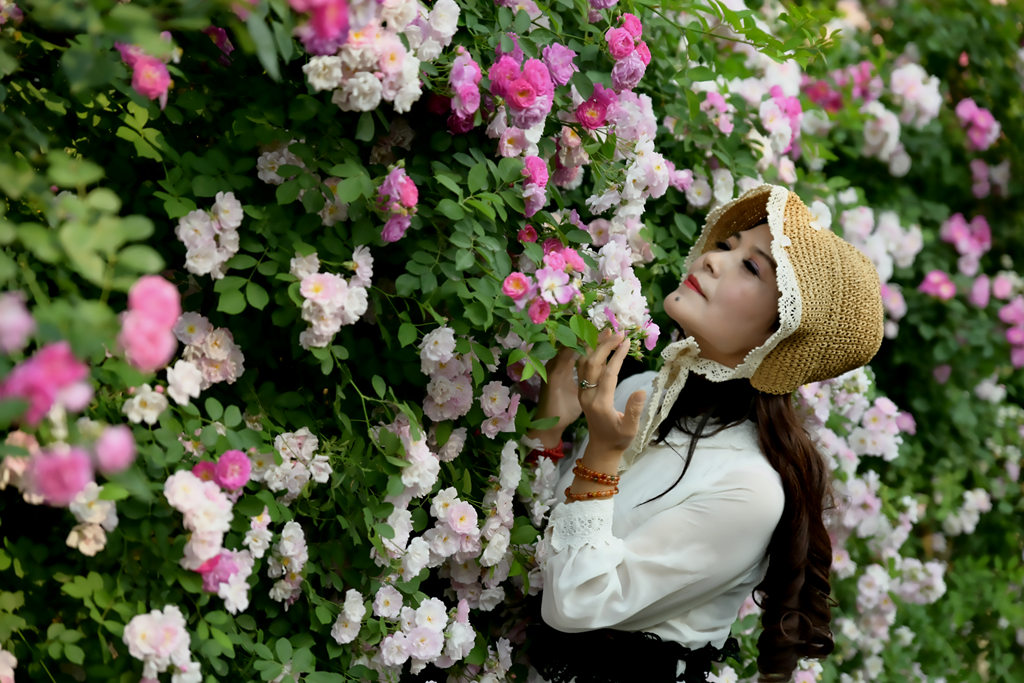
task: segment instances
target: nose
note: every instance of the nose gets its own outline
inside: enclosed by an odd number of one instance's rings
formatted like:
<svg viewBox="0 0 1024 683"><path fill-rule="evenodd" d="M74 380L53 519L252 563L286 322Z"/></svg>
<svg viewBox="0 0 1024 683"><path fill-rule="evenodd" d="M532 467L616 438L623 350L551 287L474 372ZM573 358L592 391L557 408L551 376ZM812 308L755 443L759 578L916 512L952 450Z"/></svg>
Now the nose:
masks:
<svg viewBox="0 0 1024 683"><path fill-rule="evenodd" d="M703 260L702 268L716 277L719 273L721 266L720 258L722 253L712 250L714 251L705 252L701 257Z"/></svg>

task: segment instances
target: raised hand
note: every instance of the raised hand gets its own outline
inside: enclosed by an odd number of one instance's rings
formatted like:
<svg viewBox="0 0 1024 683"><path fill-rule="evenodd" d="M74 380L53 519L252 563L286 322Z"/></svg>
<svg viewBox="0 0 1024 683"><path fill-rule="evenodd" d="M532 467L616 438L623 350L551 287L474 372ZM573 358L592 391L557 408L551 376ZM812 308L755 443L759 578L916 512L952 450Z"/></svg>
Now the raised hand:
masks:
<svg viewBox="0 0 1024 683"><path fill-rule="evenodd" d="M645 391L634 392L629 398L624 412L617 411L613 404L614 394L623 361L629 349L629 343L622 335L606 330L599 337L597 346L577 363L577 373L579 380L579 401L587 420L590 436L590 444L587 449L587 457L602 459L601 465L607 464L603 460L614 459L616 467L622 453L629 445L637 431L646 395Z"/></svg>
<svg viewBox="0 0 1024 683"><path fill-rule="evenodd" d="M540 440L547 449L561 442L564 429L577 419L582 411L579 400L576 382L573 376L574 365L578 354L572 349L563 347L546 365L547 382L542 387L535 418L559 417L556 426L543 430L535 430L528 435Z"/></svg>

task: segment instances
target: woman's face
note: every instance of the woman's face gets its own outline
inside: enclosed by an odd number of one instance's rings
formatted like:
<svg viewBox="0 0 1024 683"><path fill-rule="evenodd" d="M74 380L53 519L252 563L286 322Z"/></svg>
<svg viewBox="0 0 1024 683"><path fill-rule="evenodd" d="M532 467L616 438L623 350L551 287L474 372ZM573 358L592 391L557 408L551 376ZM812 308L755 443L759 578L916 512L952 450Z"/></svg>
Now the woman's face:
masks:
<svg viewBox="0 0 1024 683"><path fill-rule="evenodd" d="M694 260L691 270L678 288L667 296L664 303L665 312L681 326L685 334L693 336L700 346L702 357L733 367L739 365L749 351L760 345L772 335L778 316L779 292L776 281L776 265L770 254L771 234L766 223L751 229L735 233Z"/></svg>

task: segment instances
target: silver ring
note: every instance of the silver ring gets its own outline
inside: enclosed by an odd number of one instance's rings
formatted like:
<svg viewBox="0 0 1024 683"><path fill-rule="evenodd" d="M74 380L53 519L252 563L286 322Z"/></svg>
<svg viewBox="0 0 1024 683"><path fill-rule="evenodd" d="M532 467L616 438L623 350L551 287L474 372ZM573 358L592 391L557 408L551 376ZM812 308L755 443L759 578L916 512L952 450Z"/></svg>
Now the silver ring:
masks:
<svg viewBox="0 0 1024 683"><path fill-rule="evenodd" d="M581 379L579 382L580 389L589 389L598 387L598 383L592 383L585 379Z"/></svg>

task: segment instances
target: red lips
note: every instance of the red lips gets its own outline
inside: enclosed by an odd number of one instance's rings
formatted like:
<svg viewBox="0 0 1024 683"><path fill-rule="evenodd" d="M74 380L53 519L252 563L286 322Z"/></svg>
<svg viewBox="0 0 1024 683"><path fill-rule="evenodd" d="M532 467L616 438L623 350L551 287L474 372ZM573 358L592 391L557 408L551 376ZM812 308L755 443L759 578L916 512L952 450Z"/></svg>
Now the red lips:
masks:
<svg viewBox="0 0 1024 683"><path fill-rule="evenodd" d="M695 291L702 296L705 296L697 280L692 274L687 276L683 283L686 286L690 288Z"/></svg>

